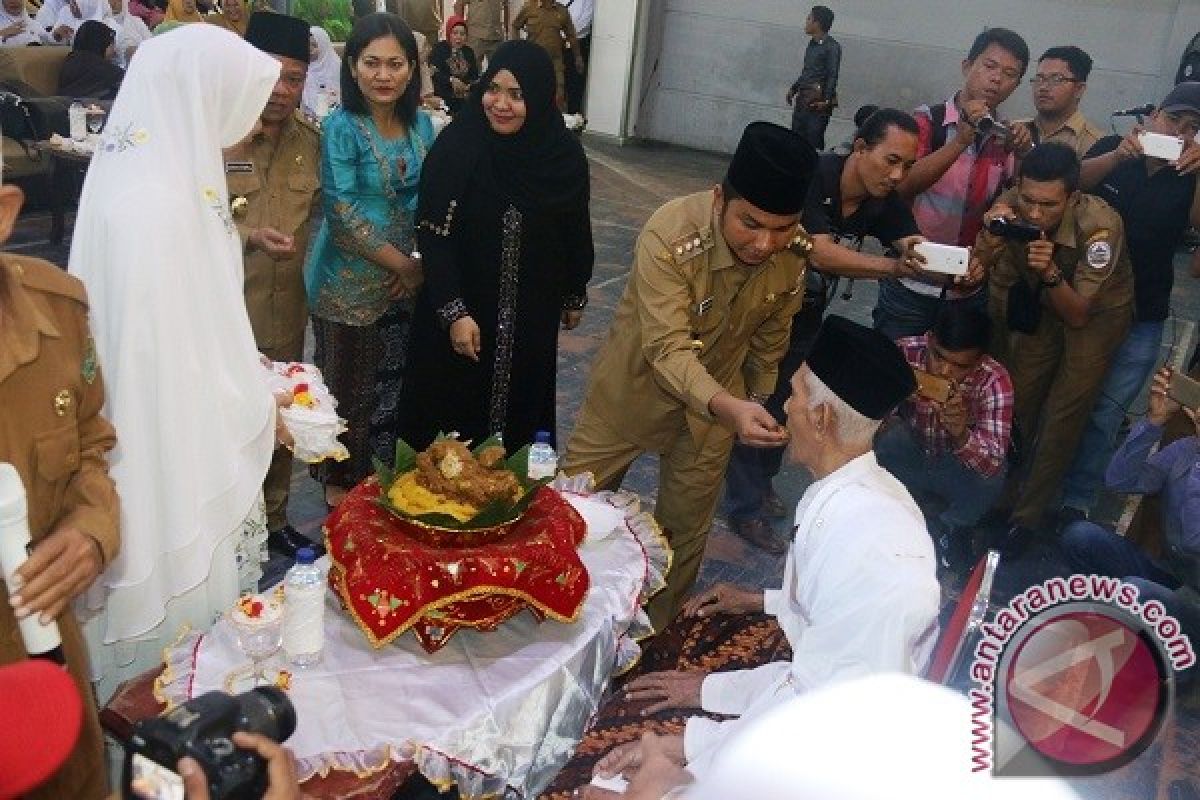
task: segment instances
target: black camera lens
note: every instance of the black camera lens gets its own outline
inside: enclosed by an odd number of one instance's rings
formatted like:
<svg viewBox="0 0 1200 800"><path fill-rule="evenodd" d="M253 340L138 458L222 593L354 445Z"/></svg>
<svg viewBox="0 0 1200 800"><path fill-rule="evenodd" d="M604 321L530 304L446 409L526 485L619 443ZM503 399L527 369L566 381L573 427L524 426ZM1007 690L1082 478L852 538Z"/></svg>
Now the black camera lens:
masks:
<svg viewBox="0 0 1200 800"><path fill-rule="evenodd" d="M983 115L976 123L976 127L979 132L985 134L993 128L996 124L995 119L989 115Z"/></svg>
<svg viewBox="0 0 1200 800"><path fill-rule="evenodd" d="M261 734L277 742L284 742L294 733L296 725L296 714L294 706L285 692L272 685L254 688L238 697L241 711L239 725L240 730Z"/></svg>

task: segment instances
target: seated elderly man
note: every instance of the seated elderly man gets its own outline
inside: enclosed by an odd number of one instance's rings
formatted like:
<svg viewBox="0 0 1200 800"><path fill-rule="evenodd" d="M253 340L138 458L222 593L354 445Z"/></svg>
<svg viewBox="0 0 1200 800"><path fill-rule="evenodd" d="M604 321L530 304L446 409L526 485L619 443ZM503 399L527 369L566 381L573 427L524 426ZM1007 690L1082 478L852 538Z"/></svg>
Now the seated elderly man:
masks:
<svg viewBox="0 0 1200 800"><path fill-rule="evenodd" d="M643 716L677 708L739 717L722 723L704 716L688 716L683 734L660 737L667 754L694 775L703 772L715 748L740 725L804 692L854 676L882 672L920 673L934 640L939 598L933 549L919 509L902 485L876 463L871 441L882 420L916 388L913 374L894 344L878 332L833 315L825 321L804 364L792 377L792 395L786 408L790 458L808 468L815 478L796 507L795 538L788 553L782 589L762 591L721 584L690 600L673 628L686 627L685 642L702 639L707 618L719 615L740 615L720 636L710 636L727 655L718 669L736 660L742 636L735 628L759 624L763 612L775 618L792 651L790 659L725 671L680 670L689 659L680 657L674 670L649 673L631 681L617 706L639 706ZM604 709L599 723L576 752L584 760L597 750L596 742L626 742L596 763L597 774L629 773L642 759L640 742L629 742L642 726L608 725ZM660 720L648 721L644 729L672 733ZM588 794L604 797L594 786Z"/></svg>
<svg viewBox="0 0 1200 800"><path fill-rule="evenodd" d="M932 330L922 336L902 338L897 343L909 364L918 375L918 391L899 407L896 418L888 423L874 446L879 463L895 475L915 497L925 512L942 568L968 569L971 558L970 540L971 530L998 499L1004 487L1011 436L1014 395L1008 370L986 353L991 333L990 317L961 300L943 304Z"/></svg>

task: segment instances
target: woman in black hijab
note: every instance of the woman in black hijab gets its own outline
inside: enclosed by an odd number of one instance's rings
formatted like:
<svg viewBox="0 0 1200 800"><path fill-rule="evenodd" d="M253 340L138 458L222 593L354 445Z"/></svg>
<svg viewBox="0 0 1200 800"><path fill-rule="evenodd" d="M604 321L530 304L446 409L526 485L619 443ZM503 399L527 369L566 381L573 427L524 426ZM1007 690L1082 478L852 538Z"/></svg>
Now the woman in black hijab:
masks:
<svg viewBox="0 0 1200 800"><path fill-rule="evenodd" d="M112 28L97 20L87 20L79 27L75 34L72 52L65 58L59 77L58 94L66 97L92 99L110 103L116 96L125 72L109 60L115 51L115 33Z"/></svg>
<svg viewBox="0 0 1200 800"><path fill-rule="evenodd" d="M587 160L577 139L567 131L555 103L555 73L545 50L527 41L510 41L497 49L458 117L438 137L423 166L417 217L419 249L423 257L425 280L416 308L400 410L400 433L414 448L423 449L440 432L455 432L478 443L492 433L501 434L510 453L533 440L537 431L555 432L557 330L575 328L581 318L594 259L589 210L589 178Z"/></svg>

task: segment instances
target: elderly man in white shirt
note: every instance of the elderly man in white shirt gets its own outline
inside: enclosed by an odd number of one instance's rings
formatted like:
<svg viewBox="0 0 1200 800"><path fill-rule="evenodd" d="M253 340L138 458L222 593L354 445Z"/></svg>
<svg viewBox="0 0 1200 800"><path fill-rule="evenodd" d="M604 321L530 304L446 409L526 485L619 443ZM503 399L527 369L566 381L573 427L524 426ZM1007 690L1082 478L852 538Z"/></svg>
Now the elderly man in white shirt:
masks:
<svg viewBox="0 0 1200 800"><path fill-rule="evenodd" d="M816 479L797 504L795 537L789 551L781 590L753 591L722 583L694 598L683 608L686 616L764 612L776 618L794 652L791 662L775 662L753 669L710 673L679 671L649 673L629 683L626 698L646 705L644 715L675 708L697 708L738 718L720 723L705 717L689 717L683 736L659 737L665 749L694 775L703 774L714 752L733 731L797 695L849 678L884 672L920 674L935 640L940 591L935 575L935 554L920 511L902 484L877 464L871 443L881 420L916 388L913 374L894 344L880 333L833 315L826 320L807 360L792 378L793 394L786 407L790 458L808 468ZM594 774L608 776L634 771L642 756L640 742L616 748L597 763ZM590 787L590 796L606 796Z"/></svg>

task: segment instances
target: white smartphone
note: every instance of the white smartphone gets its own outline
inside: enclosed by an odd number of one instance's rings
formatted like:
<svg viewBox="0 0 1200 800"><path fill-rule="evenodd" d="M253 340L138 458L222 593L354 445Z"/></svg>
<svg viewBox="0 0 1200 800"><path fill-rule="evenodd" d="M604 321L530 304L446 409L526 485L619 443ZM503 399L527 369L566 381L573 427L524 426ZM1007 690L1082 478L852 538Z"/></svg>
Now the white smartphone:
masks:
<svg viewBox="0 0 1200 800"><path fill-rule="evenodd" d="M924 256L926 261L922 270L958 276L967 274L970 255L970 249L965 247L946 245L926 241L916 244L914 250Z"/></svg>
<svg viewBox="0 0 1200 800"><path fill-rule="evenodd" d="M1182 138L1150 132L1143 132L1138 135L1144 155L1161 159L1171 162L1178 160L1183 152L1184 143Z"/></svg>

